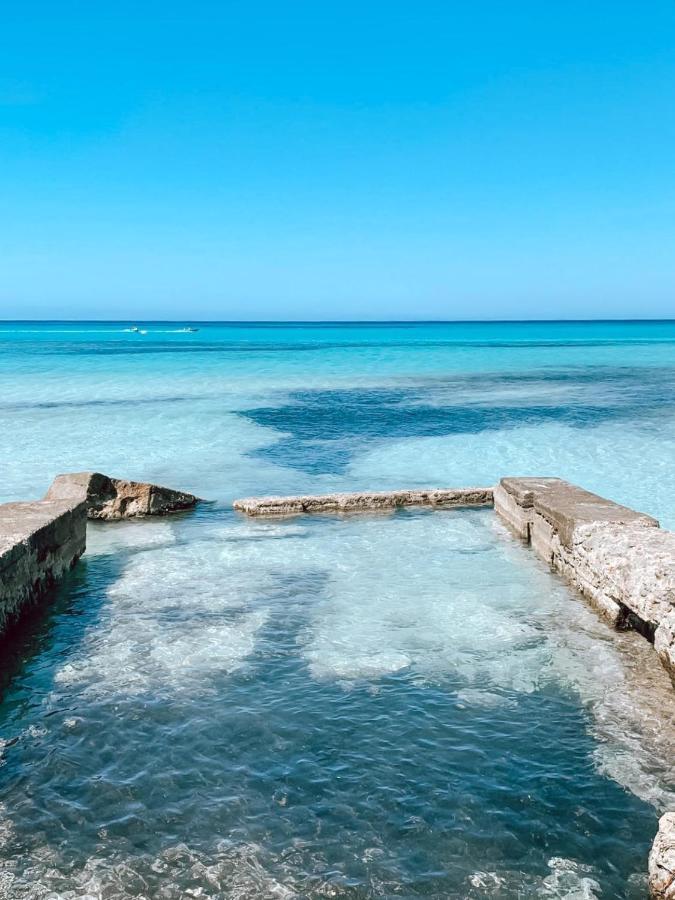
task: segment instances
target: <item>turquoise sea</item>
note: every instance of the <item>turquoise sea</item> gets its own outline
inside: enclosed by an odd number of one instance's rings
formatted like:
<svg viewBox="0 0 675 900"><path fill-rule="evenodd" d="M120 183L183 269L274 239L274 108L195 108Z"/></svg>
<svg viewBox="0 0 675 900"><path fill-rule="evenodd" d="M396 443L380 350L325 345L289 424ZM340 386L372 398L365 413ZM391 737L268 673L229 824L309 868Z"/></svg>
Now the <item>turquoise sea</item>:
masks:
<svg viewBox="0 0 675 900"><path fill-rule="evenodd" d="M146 900L192 898L637 898L646 896L646 859L660 811L675 807L675 693L643 637L615 633L503 530L489 511L409 511L391 516L246 521L231 511L232 499L250 494L491 484L506 474L558 475L675 524L675 322L296 324L190 324L0 322L0 501L40 497L56 473L86 469L188 489L209 501L194 513L161 520L90 527L88 552L48 609L33 615L4 646L0 671L0 898Z"/></svg>

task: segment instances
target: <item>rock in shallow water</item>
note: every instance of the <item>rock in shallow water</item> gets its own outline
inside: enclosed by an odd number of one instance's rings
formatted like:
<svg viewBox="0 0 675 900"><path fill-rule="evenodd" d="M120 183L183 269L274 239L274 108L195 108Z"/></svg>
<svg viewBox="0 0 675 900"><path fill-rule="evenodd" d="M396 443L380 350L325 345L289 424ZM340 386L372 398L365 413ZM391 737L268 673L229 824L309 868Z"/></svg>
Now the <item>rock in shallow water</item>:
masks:
<svg viewBox="0 0 675 900"><path fill-rule="evenodd" d="M82 472L57 475L45 496L46 500L86 500L89 519L116 520L145 516L161 515L193 508L199 499L191 494L148 483L130 481L113 478L94 472Z"/></svg>

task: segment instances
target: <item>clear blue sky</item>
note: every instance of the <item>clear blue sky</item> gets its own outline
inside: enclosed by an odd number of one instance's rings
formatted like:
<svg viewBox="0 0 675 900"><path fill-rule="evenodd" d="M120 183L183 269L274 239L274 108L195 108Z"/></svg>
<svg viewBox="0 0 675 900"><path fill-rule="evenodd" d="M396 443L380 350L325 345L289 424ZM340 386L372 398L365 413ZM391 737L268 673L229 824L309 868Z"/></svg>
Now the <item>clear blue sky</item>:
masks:
<svg viewBox="0 0 675 900"><path fill-rule="evenodd" d="M29 2L4 4L0 19L0 317L105 318L130 317L257 319L640 317L675 315L675 3L671 0L547 0L408 2L373 0L242 2Z"/></svg>

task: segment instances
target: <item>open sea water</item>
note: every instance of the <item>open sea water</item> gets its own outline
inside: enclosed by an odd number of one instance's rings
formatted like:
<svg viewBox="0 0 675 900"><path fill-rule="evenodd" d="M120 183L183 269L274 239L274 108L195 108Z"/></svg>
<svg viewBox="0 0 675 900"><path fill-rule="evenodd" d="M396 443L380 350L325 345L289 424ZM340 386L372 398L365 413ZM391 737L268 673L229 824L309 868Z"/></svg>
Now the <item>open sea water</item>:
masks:
<svg viewBox="0 0 675 900"><path fill-rule="evenodd" d="M502 528L490 511L407 511L392 515L248 521L231 512L231 500L249 494L492 484L506 474L559 475L675 526L675 323L354 324L200 324L198 333L182 332L183 323L22 323L0 322L0 501L40 497L58 472L88 469L187 489L210 501L191 514L150 521L91 526L87 553L47 609L32 615L3 647L0 663L0 897L22 900L233 898L644 898L647 856L661 810L675 808L675 692L647 642L636 634L616 634Z"/></svg>

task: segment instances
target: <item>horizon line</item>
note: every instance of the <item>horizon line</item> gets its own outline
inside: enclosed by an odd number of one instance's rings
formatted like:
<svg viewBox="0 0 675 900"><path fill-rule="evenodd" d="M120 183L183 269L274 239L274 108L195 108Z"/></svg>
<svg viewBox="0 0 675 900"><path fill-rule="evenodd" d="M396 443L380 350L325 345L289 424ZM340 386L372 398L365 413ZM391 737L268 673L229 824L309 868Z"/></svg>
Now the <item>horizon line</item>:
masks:
<svg viewBox="0 0 675 900"><path fill-rule="evenodd" d="M608 318L599 318L495 319L302 319L208 319L188 318L172 319L150 318L98 318L94 319L82 318L35 318L9 319L0 318L0 324L89 324L93 323L100 324L154 323L171 324L194 323L220 325L414 325L437 324L552 324L675 323L675 317L644 317Z"/></svg>

